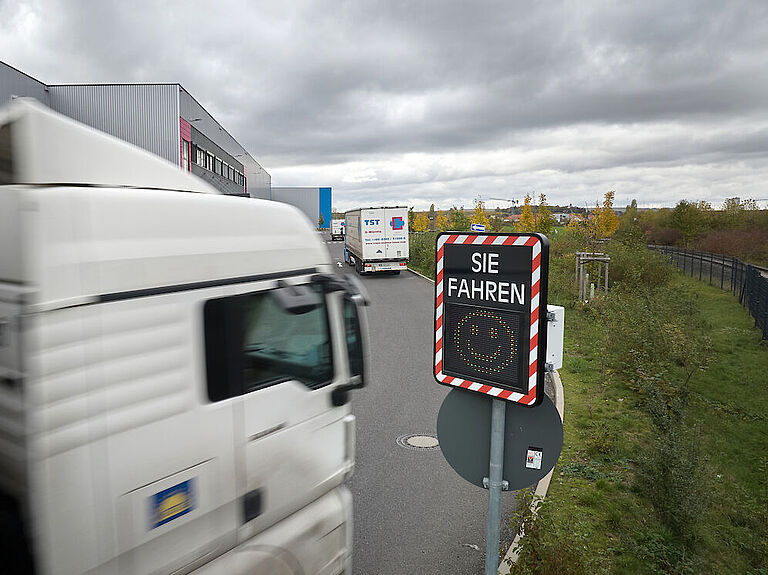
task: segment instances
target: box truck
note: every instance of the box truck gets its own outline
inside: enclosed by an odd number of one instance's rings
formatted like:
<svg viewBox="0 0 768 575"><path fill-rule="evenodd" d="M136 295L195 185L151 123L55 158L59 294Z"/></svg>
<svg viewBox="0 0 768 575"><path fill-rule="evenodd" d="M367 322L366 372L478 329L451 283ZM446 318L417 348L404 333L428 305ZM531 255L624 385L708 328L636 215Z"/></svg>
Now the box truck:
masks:
<svg viewBox="0 0 768 575"><path fill-rule="evenodd" d="M348 403L350 390L365 384L365 296L356 278L334 275L329 253L309 220L288 204L221 195L203 181L160 158L56 114L37 103L18 99L0 112L0 569L4 573L71 574L253 574L270 575L351 573L352 502L344 483L354 468L355 420Z"/></svg>
<svg viewBox="0 0 768 575"><path fill-rule="evenodd" d="M354 266L358 274L387 271L397 273L406 268L409 256L408 207L376 207L351 210L345 213L345 245L344 256L347 263Z"/></svg>
<svg viewBox="0 0 768 575"><path fill-rule="evenodd" d="M344 220L340 219L332 219L331 226L331 237L332 241L340 241L344 239L344 230L345 224Z"/></svg>

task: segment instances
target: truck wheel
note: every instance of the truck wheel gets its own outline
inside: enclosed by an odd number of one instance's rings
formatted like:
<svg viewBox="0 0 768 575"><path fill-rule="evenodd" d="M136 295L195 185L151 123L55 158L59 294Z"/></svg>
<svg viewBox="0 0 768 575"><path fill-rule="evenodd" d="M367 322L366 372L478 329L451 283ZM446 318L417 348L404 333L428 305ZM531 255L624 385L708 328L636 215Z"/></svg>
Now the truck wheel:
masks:
<svg viewBox="0 0 768 575"><path fill-rule="evenodd" d="M394 272L393 270L393 275L400 275L401 271L402 270L395 270Z"/></svg>

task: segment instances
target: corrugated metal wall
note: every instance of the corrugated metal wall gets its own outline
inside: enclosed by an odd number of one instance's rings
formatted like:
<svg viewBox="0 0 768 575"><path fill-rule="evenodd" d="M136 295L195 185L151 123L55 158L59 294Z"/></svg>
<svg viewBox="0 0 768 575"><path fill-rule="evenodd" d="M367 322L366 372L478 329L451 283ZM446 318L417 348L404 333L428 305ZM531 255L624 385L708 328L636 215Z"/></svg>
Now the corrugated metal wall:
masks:
<svg viewBox="0 0 768 575"><path fill-rule="evenodd" d="M128 84L124 85L55 85L49 86L51 108L86 124L141 147L179 166L179 84L160 84L144 85Z"/></svg>
<svg viewBox="0 0 768 575"><path fill-rule="evenodd" d="M271 179L271 175L257 162L248 156L244 162L246 170L248 192L251 198L271 199L272 192Z"/></svg>
<svg viewBox="0 0 768 575"><path fill-rule="evenodd" d="M272 200L289 204L298 208L307 215L314 227L318 226L320 203L320 199L319 188L299 187L272 187Z"/></svg>
<svg viewBox="0 0 768 575"><path fill-rule="evenodd" d="M184 119L231 157L219 154L233 166L240 162L247 179L247 193L253 198L271 199L271 175L179 84L113 84L91 85L53 85L49 86L0 61L0 106L13 95L33 97L61 113L154 153L177 165L181 164L180 155L179 117ZM226 193L242 193L237 185L211 174L212 183Z"/></svg>
<svg viewBox="0 0 768 575"><path fill-rule="evenodd" d="M46 88L45 84L0 61L0 107L4 104L13 96L23 96L35 98L45 105L49 105L50 98Z"/></svg>

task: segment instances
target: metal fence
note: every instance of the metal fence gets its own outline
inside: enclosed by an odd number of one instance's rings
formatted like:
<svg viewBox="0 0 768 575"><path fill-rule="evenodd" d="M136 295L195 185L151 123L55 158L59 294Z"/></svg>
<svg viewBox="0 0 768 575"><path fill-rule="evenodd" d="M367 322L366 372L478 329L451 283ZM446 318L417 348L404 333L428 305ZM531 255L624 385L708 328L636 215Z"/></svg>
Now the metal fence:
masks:
<svg viewBox="0 0 768 575"><path fill-rule="evenodd" d="M666 246L648 245L649 248L669 257L679 270L685 274L732 292L755 319L755 325L762 330L762 339L768 339L768 269L746 263L736 258L712 253Z"/></svg>

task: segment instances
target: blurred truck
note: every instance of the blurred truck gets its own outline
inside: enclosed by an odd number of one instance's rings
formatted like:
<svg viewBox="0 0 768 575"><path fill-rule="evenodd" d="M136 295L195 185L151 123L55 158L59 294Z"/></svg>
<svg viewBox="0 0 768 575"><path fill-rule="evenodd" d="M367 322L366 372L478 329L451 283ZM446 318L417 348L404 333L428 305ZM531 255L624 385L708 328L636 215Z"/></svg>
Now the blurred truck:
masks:
<svg viewBox="0 0 768 575"><path fill-rule="evenodd" d="M329 253L308 219L287 204L221 195L201 180L158 157L58 115L35 102L17 99L0 112L0 570L5 574L245 574L275 575L352 573L352 501L344 482L354 470L355 420L348 401L349 391L365 384L365 297L355 277L334 276Z"/></svg>
<svg viewBox="0 0 768 575"><path fill-rule="evenodd" d="M331 237L332 241L340 241L344 239L344 230L345 224L344 220L338 219L332 219L331 226Z"/></svg>
<svg viewBox="0 0 768 575"><path fill-rule="evenodd" d="M387 271L397 274L407 266L409 256L408 207L376 207L351 210L345 213L345 245L344 256L347 263L354 266L358 274Z"/></svg>

